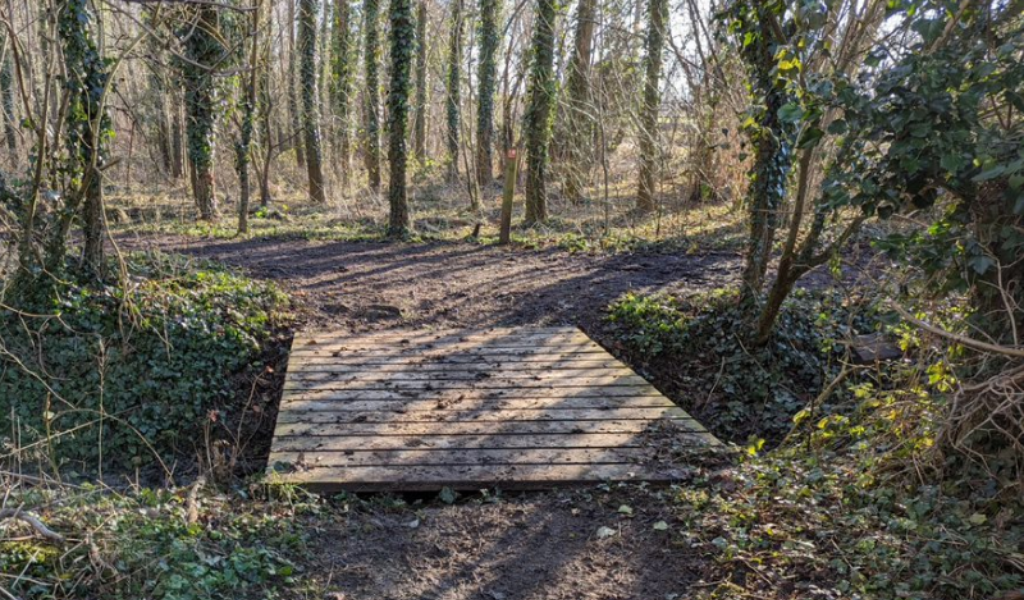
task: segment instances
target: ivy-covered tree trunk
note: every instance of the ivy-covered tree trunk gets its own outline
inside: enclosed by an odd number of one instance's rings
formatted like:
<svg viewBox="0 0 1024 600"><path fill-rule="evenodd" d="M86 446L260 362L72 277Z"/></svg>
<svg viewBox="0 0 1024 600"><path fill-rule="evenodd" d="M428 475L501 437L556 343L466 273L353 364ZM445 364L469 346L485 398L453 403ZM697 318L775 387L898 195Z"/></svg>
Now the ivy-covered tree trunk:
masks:
<svg viewBox="0 0 1024 600"><path fill-rule="evenodd" d="M414 129L414 152L416 159L422 163L426 158L426 122L428 109L427 98L428 76L427 65L428 43L426 34L428 16L426 0L419 0L417 12L417 38L418 46L416 58L416 103Z"/></svg>
<svg viewBox="0 0 1024 600"><path fill-rule="evenodd" d="M747 201L750 226L746 259L742 277L741 304L754 305L762 293L771 250L780 219L780 213L786 194L788 179L792 161L792 128L780 117L779 111L790 99L784 82L777 75L775 68L772 21L775 11L781 10L780 2L739 1L732 8L733 26L740 38L741 56L748 69L753 111L752 120L745 130L754 149L754 161Z"/></svg>
<svg viewBox="0 0 1024 600"><path fill-rule="evenodd" d="M591 59L596 17L596 0L580 0L578 7L574 47L567 84L568 94L566 120L567 138L564 142L567 153L565 164L566 180L566 194L572 203L579 203L582 197L582 190L590 173L595 124L591 99Z"/></svg>
<svg viewBox="0 0 1024 600"><path fill-rule="evenodd" d="M50 268L59 268L63 262L64 240L70 227L70 219L80 206L84 233L83 264L87 270L97 276L102 276L104 269L104 248L105 226L101 169L106 151L105 142L112 130L104 104L109 77L90 28L96 17L92 12L88 0L61 0L57 3L58 19L58 33L67 77L64 82L67 95L66 140L70 184L66 192L67 208L56 233L59 238L51 245Z"/></svg>
<svg viewBox="0 0 1024 600"><path fill-rule="evenodd" d="M537 0L532 46L529 86L529 99L524 123L527 155L527 172L525 198L526 218L527 225L544 221L547 217L546 181L552 114L556 96L556 84L553 74L554 52L554 30L557 13L557 4L555 0Z"/></svg>
<svg viewBox="0 0 1024 600"><path fill-rule="evenodd" d="M649 24L646 43L644 95L641 118L640 145L640 172L636 206L638 210L648 212L656 207L655 196L656 192L658 153L658 120L660 109L660 83L665 36L668 19L668 0L650 0L649 9Z"/></svg>
<svg viewBox="0 0 1024 600"><path fill-rule="evenodd" d="M2 50L3 55L0 61L0 105L3 111L5 141L10 155L15 158L17 151L16 124L14 94L14 87L12 51L5 32L0 38L3 42Z"/></svg>
<svg viewBox="0 0 1024 600"><path fill-rule="evenodd" d="M260 53L259 39L260 25L260 8L263 0L255 0L252 9L248 73L244 80L242 107L242 118L238 141L236 145L236 168L239 178L238 233L248 233L248 215L251 191L250 177L251 147L255 124L255 114L260 80L258 76Z"/></svg>
<svg viewBox="0 0 1024 600"><path fill-rule="evenodd" d="M390 53L391 57L390 86L388 97L388 122L390 179L388 192L390 208L388 234L392 237L403 237L408 234L410 221L406 185L407 150L406 146L412 64L416 43L416 25L414 21L412 0L390 0Z"/></svg>
<svg viewBox="0 0 1024 600"><path fill-rule="evenodd" d="M302 118L303 136L310 198L317 203L325 203L326 199L322 169L322 155L319 122L319 97L316 62L316 48L318 0L300 0L299 31L299 48L301 55L301 63L300 67L302 100Z"/></svg>
<svg viewBox="0 0 1024 600"><path fill-rule="evenodd" d="M447 178L450 183L458 178L459 170L458 165L460 142L460 107L461 103L460 74L460 66L462 51L462 31L463 27L462 8L462 0L452 0L452 9L451 28L447 66L446 97L446 114L447 128L446 135L448 155L448 165Z"/></svg>
<svg viewBox="0 0 1024 600"><path fill-rule="evenodd" d="M332 53L332 77L331 96L337 124L336 131L336 138L343 183L347 184L349 171L351 167L350 132L350 114L353 67L352 63L353 53L350 0L335 0Z"/></svg>
<svg viewBox="0 0 1024 600"><path fill-rule="evenodd" d="M303 144L303 134L298 90L299 84L298 51L295 32L297 19L296 4L299 0L290 0L289 7L288 39L289 43L288 79L288 95L291 123L291 145L295 148L297 165L302 169L305 165L305 154Z"/></svg>
<svg viewBox="0 0 1024 600"><path fill-rule="evenodd" d="M377 192L381 185L380 160L380 133L378 61L379 44L378 25L379 11L378 0L366 0L364 4L365 32L365 46L364 51L366 95L365 156L370 188Z"/></svg>
<svg viewBox="0 0 1024 600"><path fill-rule="evenodd" d="M214 177L217 88L213 72L223 52L218 31L218 10L210 5L196 5L192 10L196 11L195 26L182 33L185 35L184 53L187 60L183 66L186 104L186 130L193 194L202 220L210 221L217 217L218 212L215 194L215 182Z"/></svg>
<svg viewBox="0 0 1024 600"><path fill-rule="evenodd" d="M480 0L479 6L480 14L480 43L478 73L478 82L479 86L477 120L477 179L480 186L489 185L493 180L493 160L494 102L497 85L497 67L496 60L500 42L498 21L501 9L501 0Z"/></svg>

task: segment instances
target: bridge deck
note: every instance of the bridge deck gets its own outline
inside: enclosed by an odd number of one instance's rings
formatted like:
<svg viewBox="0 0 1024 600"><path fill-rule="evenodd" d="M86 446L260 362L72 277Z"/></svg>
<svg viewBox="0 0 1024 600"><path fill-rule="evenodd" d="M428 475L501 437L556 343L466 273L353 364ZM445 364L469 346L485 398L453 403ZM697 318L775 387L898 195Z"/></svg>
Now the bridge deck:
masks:
<svg viewBox="0 0 1024 600"><path fill-rule="evenodd" d="M568 485L623 480L666 482L679 479L686 470L679 457L720 444L704 427L576 328L556 327L433 332L395 331L355 334L329 331L295 337L269 463L272 480L302 484L319 491L345 490L402 491L496 487L507 489L541 489Z"/></svg>

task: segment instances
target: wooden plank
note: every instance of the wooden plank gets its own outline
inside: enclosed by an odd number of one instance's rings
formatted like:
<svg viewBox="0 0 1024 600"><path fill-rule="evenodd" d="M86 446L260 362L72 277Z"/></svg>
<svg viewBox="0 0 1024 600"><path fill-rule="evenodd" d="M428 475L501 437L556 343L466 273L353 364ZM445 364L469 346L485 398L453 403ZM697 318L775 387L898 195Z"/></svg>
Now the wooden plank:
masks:
<svg viewBox="0 0 1024 600"><path fill-rule="evenodd" d="M477 399L484 400L541 398L596 397L612 398L649 396L658 394L656 388L649 386L563 387L553 388L544 387L532 388L522 388L512 387L501 389L447 388L427 390L423 389L391 389L387 390L337 389L288 389L283 393L286 400L310 399L323 400L331 399L346 400L458 400Z"/></svg>
<svg viewBox="0 0 1024 600"><path fill-rule="evenodd" d="M601 433L641 433L653 427L655 422L640 420L598 420L594 421L538 421L516 422L451 422L381 423L346 423L338 424L278 423L274 436L370 436L395 435L498 435ZM690 419L675 419L663 418L660 422L681 427L697 427L696 422Z"/></svg>
<svg viewBox="0 0 1024 600"><path fill-rule="evenodd" d="M392 346L382 345L374 345L358 346L341 343L327 344L315 344L292 348L291 355L298 355L343 353L353 355L401 355L431 353L517 354L560 351L589 352L606 352L602 347L593 342L552 340L547 342L533 341L479 344L471 342L455 343L444 345L411 345L397 344Z"/></svg>
<svg viewBox="0 0 1024 600"><path fill-rule="evenodd" d="M363 436L343 437L279 436L274 439L274 451L306 451L333 452L379 450L442 449L479 449L580 448L638 448L643 446L643 436L635 434L575 434L563 435L542 434L538 435L518 435L496 436L487 435L423 436L419 435L367 437Z"/></svg>
<svg viewBox="0 0 1024 600"><path fill-rule="evenodd" d="M296 410L369 411L410 413L415 412L434 412L450 410L498 411L542 409L559 410L590 409L650 408L655 407L670 408L676 406L669 400L661 396L650 395L645 396L613 398L599 397L535 398L488 400L473 399L469 400L410 400L406 399L364 400L351 401L344 399L312 400L287 398L282 401L281 413Z"/></svg>
<svg viewBox="0 0 1024 600"><path fill-rule="evenodd" d="M284 463L304 468L371 466L400 466L499 465L530 464L616 464L629 463L638 464L653 459L656 451L643 447L621 448L501 449L409 450L378 450L330 452L282 451L271 453L268 464Z"/></svg>
<svg viewBox="0 0 1024 600"><path fill-rule="evenodd" d="M494 422L565 421L575 422L609 420L653 420L664 417L687 419L692 418L679 408L662 406L645 408L585 409L525 409L510 411L478 410L459 410L396 412L336 410L308 410L290 409L279 414L277 423L369 423Z"/></svg>
<svg viewBox="0 0 1024 600"><path fill-rule="evenodd" d="M454 355L441 353L397 356L351 356L343 353L336 356L330 353L305 355L292 355L289 359L289 369L293 371L321 365L335 365L339 367L357 369L365 367L376 368L392 366L404 368L411 366L443 370L453 368L484 368L539 369L551 367L561 364L589 367L593 364L606 364L614 366L623 364L605 352L563 352L548 354L485 355L465 354Z"/></svg>
<svg viewBox="0 0 1024 600"><path fill-rule="evenodd" d="M577 328L566 327L543 330L503 330L451 331L426 334L399 330L389 330L352 334L300 334L294 338L293 347L300 348L306 346L329 345L334 344L372 346L399 344L424 346L456 343L533 342L538 341L563 341L568 340L594 343L589 337Z"/></svg>
<svg viewBox="0 0 1024 600"><path fill-rule="evenodd" d="M313 371L306 369L289 374L292 379L304 381L330 381L347 383L356 382L441 381L480 381L492 379L500 379L504 381L517 380L553 381L600 377L635 377L635 373L625 366L613 368L606 368L559 370L524 370L520 371L488 370L451 370L436 372L421 372L417 370L378 372L371 370L360 372L323 370Z"/></svg>
<svg viewBox="0 0 1024 600"><path fill-rule="evenodd" d="M667 483L683 479L690 474L687 469L675 467L654 468L631 464L584 465L523 465L415 467L335 467L313 468L270 477L271 483L277 478L288 483L303 485L318 492L372 490L377 491L400 490L404 491L437 490L445 487L462 490L496 486L505 489L531 489L569 486L606 481L649 481Z"/></svg>
<svg viewBox="0 0 1024 600"><path fill-rule="evenodd" d="M472 339L487 339L506 336L529 337L546 337L556 334L582 334L582 330L572 325L562 325L558 326L498 327L465 330L459 329L388 329L361 331L341 331L301 332L295 335L295 341L342 339L383 340L394 339L427 340L450 337Z"/></svg>
<svg viewBox="0 0 1024 600"><path fill-rule="evenodd" d="M532 363L525 362L497 363L458 363L450 364L406 362L348 364L332 359L320 360L295 364L289 363L289 371L293 376L306 377L310 374L333 373L352 376L362 376L371 375L379 377L414 378L450 378L475 377L481 374L490 375L499 370L503 376L512 378L529 377L542 373L561 372L620 372L633 373L629 368L614 359L587 362L572 360Z"/></svg>
<svg viewBox="0 0 1024 600"><path fill-rule="evenodd" d="M651 388L650 384L641 377L634 375L615 375L611 376L584 376L560 379L505 379L491 378L479 380L451 381L396 381L390 380L362 383L358 381L349 382L332 380L314 381L303 379L287 378L284 386L284 390L326 390L333 389L344 390L348 389L379 390L424 390L459 389L550 388L562 387L583 388L592 388L610 386L628 386L642 388Z"/></svg>

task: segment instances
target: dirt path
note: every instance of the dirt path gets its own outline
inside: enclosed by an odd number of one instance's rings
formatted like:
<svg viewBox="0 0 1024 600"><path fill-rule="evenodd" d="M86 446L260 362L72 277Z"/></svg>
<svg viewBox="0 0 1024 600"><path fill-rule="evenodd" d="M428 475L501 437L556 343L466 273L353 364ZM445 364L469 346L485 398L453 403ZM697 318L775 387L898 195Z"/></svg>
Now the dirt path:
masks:
<svg viewBox="0 0 1024 600"><path fill-rule="evenodd" d="M680 542L679 524L673 516L666 497L671 492L643 490L633 486L612 491L594 490L566 493L533 494L488 504L474 500L449 506L435 502L425 507L409 507L398 511L361 509L353 511L312 533L313 550L307 563L309 588L297 597L344 600L661 600L687 597L687 590L705 574L704 551ZM619 509L625 505L633 514L627 517Z"/></svg>
<svg viewBox="0 0 1024 600"><path fill-rule="evenodd" d="M306 329L349 328L356 330L402 327L417 328L477 328L522 325L576 325L591 333L598 329L608 303L627 291L648 292L656 290L708 289L734 283L742 263L735 254L679 255L573 255L557 248L535 251L460 243L395 244L364 242L310 242L302 240L202 240L167 237L142 237L127 243L137 249L149 247L212 259L247 270L253 276L277 281L296 298Z"/></svg>

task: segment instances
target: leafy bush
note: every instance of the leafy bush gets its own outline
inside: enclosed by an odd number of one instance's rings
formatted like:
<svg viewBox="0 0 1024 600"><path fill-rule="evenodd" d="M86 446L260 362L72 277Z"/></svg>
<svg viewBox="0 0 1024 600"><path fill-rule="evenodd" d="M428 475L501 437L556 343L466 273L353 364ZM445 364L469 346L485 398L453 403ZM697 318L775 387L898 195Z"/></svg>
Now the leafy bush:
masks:
<svg viewBox="0 0 1024 600"><path fill-rule="evenodd" d="M839 296L797 291L784 307L772 340L762 348L745 344L751 326L736 301L734 290L718 290L686 299L663 295L651 296L628 294L611 305L609 317L618 335L635 361L661 373L661 378L678 388L679 396L690 399L687 408L698 414L714 432L725 438L741 441L751 434L775 441L791 429L793 416L812 402L840 370L839 360L844 350L842 342L853 334L871 331L866 317L852 313Z"/></svg>
<svg viewBox="0 0 1024 600"><path fill-rule="evenodd" d="M202 422L212 409L223 409L228 417L234 411L232 378L244 372L253 362L272 327L272 316L286 298L271 285L240 277L212 264L190 264L181 259L158 256L132 256L128 263L128 282L123 286L93 286L71 281L57 283L49 304L24 313L5 312L0 318L0 340L4 349L0 358L0 431L16 433L15 448L34 448L37 457L58 465L73 461L95 466L99 460L122 467L149 463L159 455L165 458L199 441Z"/></svg>
<svg viewBox="0 0 1024 600"><path fill-rule="evenodd" d="M270 597L274 589L291 583L297 570L291 559L303 547L304 535L294 516L315 507L304 504L253 501L234 495L196 495L190 504L191 490L144 490L128 495L118 495L88 485L76 490L34 491L17 492L9 499L30 507L41 503L51 507L41 510L49 525L66 537L85 541L61 548L32 537L0 541L0 572L4 577L6 589L23 599L111 598L115 599L194 600Z"/></svg>

